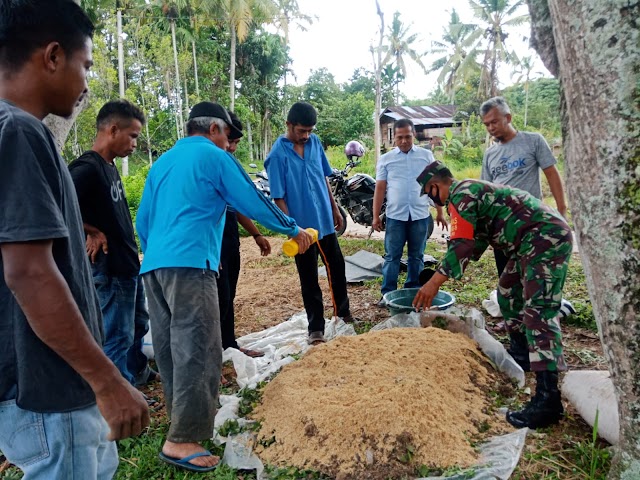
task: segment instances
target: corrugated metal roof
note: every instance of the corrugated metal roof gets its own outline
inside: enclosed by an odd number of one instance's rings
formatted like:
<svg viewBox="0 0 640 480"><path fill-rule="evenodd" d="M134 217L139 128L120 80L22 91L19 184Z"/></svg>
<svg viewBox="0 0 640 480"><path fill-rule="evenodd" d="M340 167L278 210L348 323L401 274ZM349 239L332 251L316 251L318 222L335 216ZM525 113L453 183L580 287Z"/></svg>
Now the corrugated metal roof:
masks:
<svg viewBox="0 0 640 480"><path fill-rule="evenodd" d="M386 116L394 120L405 118L411 119L415 125L450 124L460 124L461 122L452 120L457 110L454 105L435 105L431 106L416 106L412 107L398 106L394 106L385 108L380 117Z"/></svg>

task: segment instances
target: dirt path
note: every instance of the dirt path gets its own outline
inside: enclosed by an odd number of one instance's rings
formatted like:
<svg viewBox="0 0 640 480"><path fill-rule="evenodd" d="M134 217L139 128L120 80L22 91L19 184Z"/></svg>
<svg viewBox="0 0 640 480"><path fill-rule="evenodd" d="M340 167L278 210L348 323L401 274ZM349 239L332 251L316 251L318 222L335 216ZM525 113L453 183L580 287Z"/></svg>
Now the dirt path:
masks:
<svg viewBox="0 0 640 480"><path fill-rule="evenodd" d="M235 314L236 336L240 336L267 328L282 322L304 309L299 282L294 260L284 256L281 252L282 238L269 238L272 248L272 254L267 257L261 257L257 246L251 237L241 238L241 268L235 303ZM376 323L388 317L388 310L378 308L373 305L379 300L378 294L361 285L349 285L348 290L352 314L364 321ZM327 279L320 276L320 284L322 289L326 317L330 318L333 312Z"/></svg>

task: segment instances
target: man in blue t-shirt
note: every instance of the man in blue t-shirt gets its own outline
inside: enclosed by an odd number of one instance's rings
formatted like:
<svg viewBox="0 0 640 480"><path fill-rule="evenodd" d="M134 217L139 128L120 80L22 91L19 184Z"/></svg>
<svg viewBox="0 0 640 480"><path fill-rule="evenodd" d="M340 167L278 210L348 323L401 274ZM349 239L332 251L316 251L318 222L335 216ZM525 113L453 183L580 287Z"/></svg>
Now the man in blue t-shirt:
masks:
<svg viewBox="0 0 640 480"><path fill-rule="evenodd" d="M69 0L0 0L0 200L3 210L0 223L0 451L30 479L39 480L81 478L106 480L112 478L118 466L116 440L139 434L149 423L148 407L141 394L126 381L102 350L102 320L86 253L81 214L72 180L52 134L41 120L49 114L69 117L87 89L86 75L92 64L92 23L77 4Z"/></svg>
<svg viewBox="0 0 640 480"><path fill-rule="evenodd" d="M347 322L353 322L347 292L344 259L334 230L341 227L343 221L326 177L333 173L318 137L312 133L317 121L317 113L313 106L304 102L297 102L289 110L287 120L287 133L276 140L265 162L270 184L272 198L282 211L296 220L297 224L305 228L314 228L319 232L317 244L312 245L307 252L296 255L295 260L301 283L302 297L309 323L309 344L324 343L324 310L321 290L319 285L317 263L319 250L327 269L335 315Z"/></svg>

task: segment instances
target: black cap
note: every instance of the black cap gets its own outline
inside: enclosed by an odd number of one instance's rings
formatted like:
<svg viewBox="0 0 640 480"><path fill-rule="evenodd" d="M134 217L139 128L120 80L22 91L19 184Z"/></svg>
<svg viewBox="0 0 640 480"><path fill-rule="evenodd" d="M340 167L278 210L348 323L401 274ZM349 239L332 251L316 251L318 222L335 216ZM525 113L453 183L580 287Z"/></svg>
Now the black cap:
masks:
<svg viewBox="0 0 640 480"><path fill-rule="evenodd" d="M229 135L228 140L235 140L243 137L243 127L241 122L237 116L234 112L228 111L229 115L232 121L232 123L235 128L235 130L232 129Z"/></svg>
<svg viewBox="0 0 640 480"><path fill-rule="evenodd" d="M205 101L206 102L201 102L193 106L189 115L189 120L199 117L212 117L222 119L230 128L232 133L230 135L239 133L242 135L241 131L234 125L228 112L224 107L217 103Z"/></svg>
<svg viewBox="0 0 640 480"><path fill-rule="evenodd" d="M422 189L420 194L421 196L425 194L424 190L424 186L430 181L435 174L443 172L450 172L447 168L441 161L435 160L426 167L424 169L416 179L417 182L421 185Z"/></svg>

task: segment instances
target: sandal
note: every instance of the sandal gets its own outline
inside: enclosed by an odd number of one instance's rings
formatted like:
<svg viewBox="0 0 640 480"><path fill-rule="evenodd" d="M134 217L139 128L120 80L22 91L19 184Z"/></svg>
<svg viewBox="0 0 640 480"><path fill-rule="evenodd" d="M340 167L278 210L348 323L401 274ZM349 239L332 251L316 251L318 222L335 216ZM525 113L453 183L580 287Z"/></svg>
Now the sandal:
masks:
<svg viewBox="0 0 640 480"><path fill-rule="evenodd" d="M162 408L162 404L158 401L150 397L144 393L142 393L142 394L146 401L150 410L154 412L158 411Z"/></svg>
<svg viewBox="0 0 640 480"><path fill-rule="evenodd" d="M252 358L257 358L262 357L266 354L264 352L256 351L257 350L246 349L242 347L238 349L244 354Z"/></svg>
<svg viewBox="0 0 640 480"><path fill-rule="evenodd" d="M208 472L216 469L220 465L218 464L213 466L207 467L196 465L189 461L195 458L205 456L214 456L208 451L204 451L202 452L198 452L188 456L180 459L178 458L171 457L161 452L159 454L159 458L163 461L167 463L183 469L195 472Z"/></svg>

